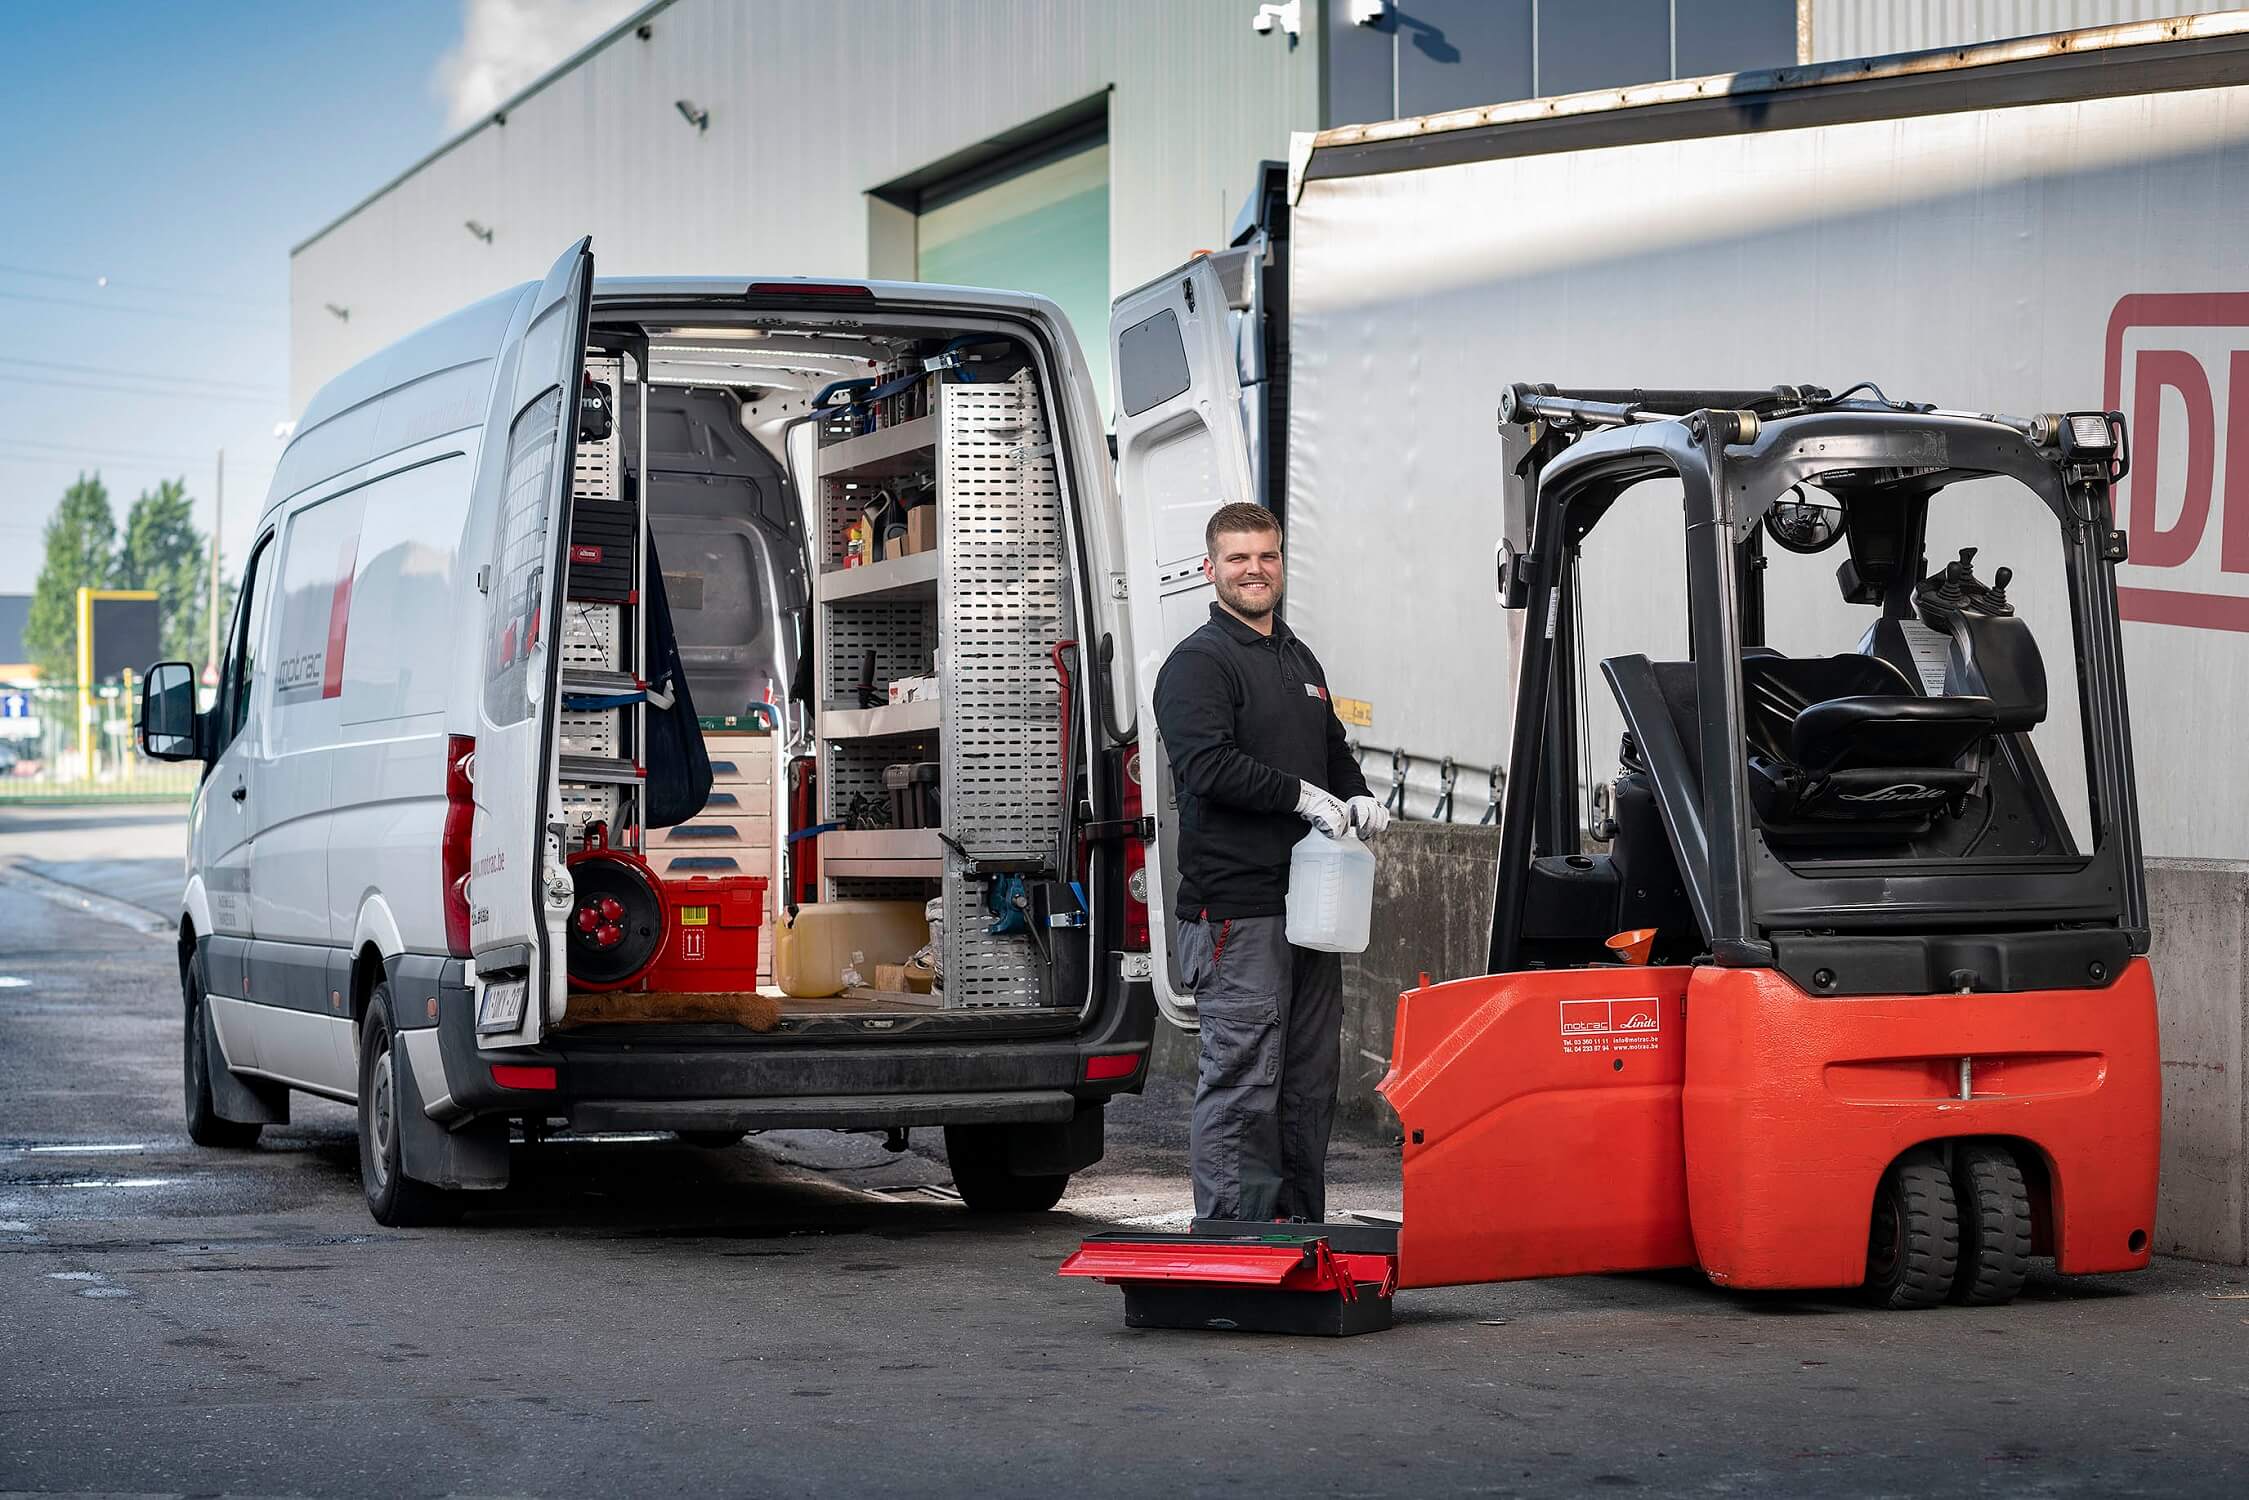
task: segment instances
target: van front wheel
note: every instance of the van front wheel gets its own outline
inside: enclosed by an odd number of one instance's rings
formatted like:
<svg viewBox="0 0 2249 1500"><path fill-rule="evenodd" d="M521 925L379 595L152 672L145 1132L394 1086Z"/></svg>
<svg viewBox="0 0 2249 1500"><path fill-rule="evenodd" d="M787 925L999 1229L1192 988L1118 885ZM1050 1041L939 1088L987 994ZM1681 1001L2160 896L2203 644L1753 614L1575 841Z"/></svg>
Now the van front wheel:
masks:
<svg viewBox="0 0 2249 1500"><path fill-rule="evenodd" d="M968 1210L978 1213L1036 1213L1054 1208L1067 1188L1069 1173L1019 1174L1007 1170L1005 1130L987 1127L948 1126L944 1135L955 1186Z"/></svg>
<svg viewBox="0 0 2249 1500"><path fill-rule="evenodd" d="M183 1086L185 1122L190 1140L202 1147L239 1149L255 1145L261 1134L263 1125L226 1119L217 1112L211 1085L211 1068L226 1065L216 1046L200 981L191 974L185 982L185 1019L183 1043Z"/></svg>
<svg viewBox="0 0 2249 1500"><path fill-rule="evenodd" d="M371 998L360 1041L358 1102L359 1152L364 1193L371 1214L377 1222L389 1227L411 1227L455 1222L462 1211L459 1195L407 1177L402 1168L400 1061L387 984L378 984Z"/></svg>

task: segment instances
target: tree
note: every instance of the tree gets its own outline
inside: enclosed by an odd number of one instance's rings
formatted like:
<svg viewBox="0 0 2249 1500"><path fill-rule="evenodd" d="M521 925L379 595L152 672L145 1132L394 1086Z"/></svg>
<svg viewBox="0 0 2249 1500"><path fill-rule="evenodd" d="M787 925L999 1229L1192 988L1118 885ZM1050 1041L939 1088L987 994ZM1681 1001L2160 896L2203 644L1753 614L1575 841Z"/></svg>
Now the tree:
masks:
<svg viewBox="0 0 2249 1500"><path fill-rule="evenodd" d="M209 586L207 538L192 525L192 503L181 480L165 480L153 491L143 491L128 513L112 577L114 588L154 590L158 595L162 659L201 663L208 652L208 602Z"/></svg>
<svg viewBox="0 0 2249 1500"><path fill-rule="evenodd" d="M82 587L106 587L112 575L115 526L108 493L98 474L81 476L66 491L44 530L44 562L35 587L24 632L25 648L47 682L68 683L76 681L77 625L77 591Z"/></svg>

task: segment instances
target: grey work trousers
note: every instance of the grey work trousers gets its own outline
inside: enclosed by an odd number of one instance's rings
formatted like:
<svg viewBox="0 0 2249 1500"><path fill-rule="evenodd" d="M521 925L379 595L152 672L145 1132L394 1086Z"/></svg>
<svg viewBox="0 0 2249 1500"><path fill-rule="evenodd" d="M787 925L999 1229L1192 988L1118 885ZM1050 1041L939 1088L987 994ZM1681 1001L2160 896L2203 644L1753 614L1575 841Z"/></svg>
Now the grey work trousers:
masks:
<svg viewBox="0 0 2249 1500"><path fill-rule="evenodd" d="M1293 947L1286 941L1284 916L1182 922L1179 932L1180 975L1195 995L1200 1026L1200 1063L1192 1119L1191 1168L1197 1218L1260 1221L1282 1218L1323 1219L1325 1208L1324 1166L1336 1107L1340 1069L1340 955Z"/></svg>

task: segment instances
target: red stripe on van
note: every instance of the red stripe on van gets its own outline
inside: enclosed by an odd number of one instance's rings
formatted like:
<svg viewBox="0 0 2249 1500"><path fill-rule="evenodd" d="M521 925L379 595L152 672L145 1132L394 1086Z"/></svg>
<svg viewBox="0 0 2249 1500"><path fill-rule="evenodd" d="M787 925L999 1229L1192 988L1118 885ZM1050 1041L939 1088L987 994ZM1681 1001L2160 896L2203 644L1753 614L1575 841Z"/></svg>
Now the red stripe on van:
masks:
<svg viewBox="0 0 2249 1500"><path fill-rule="evenodd" d="M321 695L324 699L339 697L342 689L344 661L348 631L350 602L355 571L358 537L355 533L345 543L340 553L337 583L332 594Z"/></svg>

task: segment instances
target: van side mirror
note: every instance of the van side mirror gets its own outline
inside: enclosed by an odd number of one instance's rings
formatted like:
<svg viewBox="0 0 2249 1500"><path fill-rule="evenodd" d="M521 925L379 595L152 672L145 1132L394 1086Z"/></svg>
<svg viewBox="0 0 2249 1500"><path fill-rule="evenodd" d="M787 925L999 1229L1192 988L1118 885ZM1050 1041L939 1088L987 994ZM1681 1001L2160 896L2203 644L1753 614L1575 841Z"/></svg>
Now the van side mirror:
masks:
<svg viewBox="0 0 2249 1500"><path fill-rule="evenodd" d="M197 735L196 683L192 666L184 662L164 662L151 668L143 687L138 740L143 753L156 760L177 761L201 758Z"/></svg>

